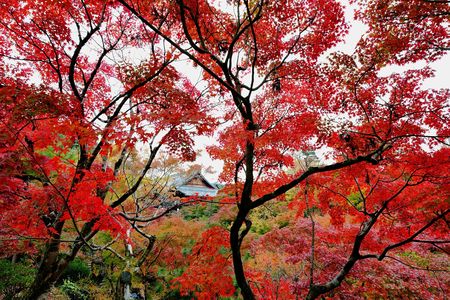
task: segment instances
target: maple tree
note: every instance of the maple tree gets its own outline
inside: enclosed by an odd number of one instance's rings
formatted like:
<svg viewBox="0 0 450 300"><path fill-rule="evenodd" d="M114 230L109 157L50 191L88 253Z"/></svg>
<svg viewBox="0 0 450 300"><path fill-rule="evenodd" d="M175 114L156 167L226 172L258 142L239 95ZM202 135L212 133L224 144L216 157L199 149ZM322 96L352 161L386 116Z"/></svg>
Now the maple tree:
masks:
<svg viewBox="0 0 450 300"><path fill-rule="evenodd" d="M0 41L1 164L0 205L2 213L1 228L3 256L17 252L41 252L41 262L34 282L25 298L33 299L45 292L59 278L69 262L75 258L83 246L95 251L107 249L109 245L96 245L91 242L98 231L108 231L112 236L125 238L134 218L145 217L146 211L135 209L131 218L127 213L125 204L138 190L160 149L166 147L183 159L192 160L195 156L190 135L209 132L213 125L211 118L205 115L200 92L171 66L171 50L160 47L158 36L146 30L127 13L119 9L109 1L71 1L15 2L1 1ZM149 146L148 156L134 179L125 188L117 186L116 181L126 169L124 160L139 144L145 143ZM141 47L147 50L144 59L130 58L129 51Z"/></svg>
<svg viewBox="0 0 450 300"><path fill-rule="evenodd" d="M361 39L359 48L361 52L377 52L378 55L390 60L401 64L414 62L421 59L426 58L426 60L435 60L442 56L445 52L450 50L450 39L448 31L449 2L444 0L393 1L375 1L358 0L350 2L358 3L361 8L356 14L357 19L364 21L369 27L369 35L365 38Z"/></svg>
<svg viewBox="0 0 450 300"><path fill-rule="evenodd" d="M220 144L209 148L211 155L225 162L221 179L229 183L230 196L223 201L238 206L228 233L232 264L236 282L244 299L302 296L312 300L339 287L349 294L358 288L359 279L375 277L369 270L392 274L399 265L386 265L387 258L399 263L406 251L431 259L432 270L438 270L448 242L449 91L426 89L421 84L434 74L430 67L383 75L383 67L420 61L431 62L447 54L449 38L448 25L449 7L447 1L385 1L367 0L355 1L357 18L368 24L369 30L361 39L352 55L337 51L332 48L344 40L349 26L339 1L231 0L226 2L199 0L156 1L118 0L114 1L43 1L39 3L1 2L0 73L2 168L1 197L2 236L14 238L8 249L28 248L30 238L46 240L42 263L34 287L34 298L49 286L82 247L102 248L88 243L98 230L109 230L114 236L125 235L126 221L138 222L140 218L118 213L116 209L135 193L162 144L186 159L193 159L192 135L211 131L215 115L225 120L218 135ZM185 295L193 288L201 298L233 295L227 261L222 252L224 229L213 227L206 231L195 248L199 254L190 256L186 273L176 281ZM309 217L309 232L300 220L294 227L270 233L252 246L246 242L251 234L253 213L272 202L281 202L290 200L290 208ZM309 274L301 277L274 276L243 261L243 249L253 249L255 256L269 254L257 247L265 244L283 248L288 262L309 266ZM151 142L150 156L134 183L119 195L108 196L123 162L123 157L138 141ZM204 73L202 79L207 89L203 95L170 64L173 60L187 59ZM327 163L295 169L294 155L301 151L313 151L328 148ZM69 249L63 249L64 229L70 223L77 234ZM209 266L221 266L223 280L212 290L208 288L215 279ZM319 212L330 219L330 226L316 224ZM138 62L127 59L143 50L145 59ZM366 286L368 296L373 292L380 280ZM108 163L112 151L118 151L115 161ZM201 277L202 267L210 272ZM297 231L300 239L291 241Z"/></svg>
<svg viewBox="0 0 450 300"><path fill-rule="evenodd" d="M380 72L384 66L424 60L431 61L444 55L448 41L448 6L446 1L418 1L420 5L405 1L354 1L363 8L357 11L357 17L369 24L369 31L360 41L353 55L332 51L327 64L322 59L327 51L344 39L347 29L342 4L332 1L228 1L225 8L212 1L183 1L148 3L120 0L121 4L161 37L205 72L204 78L209 85L210 95L224 99L224 116L229 125L219 134L220 146L210 148L211 155L225 162L222 179L234 183L238 211L230 230L230 241L235 277L244 299L253 299L255 295L247 280L241 253L242 242L251 228L250 212L268 202L283 198L284 194L309 180L316 180L320 173L348 176L342 190L321 184L320 188L345 198L356 197L365 203L363 208L349 200L340 206L325 197L320 199L322 212L332 216L333 225L342 225L346 215L355 217L357 231L346 232L353 242L337 269L332 269L333 276L314 278L311 274L305 298L313 299L338 287L359 262L371 259L383 260L391 252L418 242L436 244L448 242L441 234L447 230L448 200L448 179L444 170L448 167L448 90L427 90L421 86L423 81L433 76L433 71L428 68L384 75ZM330 147L329 158L335 162L292 173L285 172L293 163L292 155L297 151L316 150L324 146ZM389 235L388 244L366 255L364 245L373 232L380 227L384 235ZM407 219L391 212L397 205L409 211ZM170 28L156 26L161 18L173 20ZM434 197L422 197L421 188L437 191ZM393 223L400 234L389 233L386 227ZM359 196L353 196L356 182L360 189ZM417 216L415 224L408 223L412 215ZM361 182L361 178L367 178L366 187ZM438 165L444 169L434 173ZM338 242L339 234L333 237Z"/></svg>
<svg viewBox="0 0 450 300"><path fill-rule="evenodd" d="M231 278L232 270L226 256L229 247L227 230L219 226L215 226L207 230L203 233L201 238L191 251L190 257L187 259L190 263L182 275L175 280L176 284L180 286L179 290L182 296L188 296L190 291L196 291L195 296L200 299L215 299L221 297L229 297L234 295L235 289Z"/></svg>

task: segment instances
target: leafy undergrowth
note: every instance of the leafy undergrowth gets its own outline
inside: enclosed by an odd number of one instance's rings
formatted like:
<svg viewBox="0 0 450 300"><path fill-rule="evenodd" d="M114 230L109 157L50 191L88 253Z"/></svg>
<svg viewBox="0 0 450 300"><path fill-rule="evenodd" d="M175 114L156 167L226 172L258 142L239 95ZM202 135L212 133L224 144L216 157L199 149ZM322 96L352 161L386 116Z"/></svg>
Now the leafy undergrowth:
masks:
<svg viewBox="0 0 450 300"><path fill-rule="evenodd" d="M159 241L155 251L158 255L152 257L152 265L147 265L149 271L155 274L156 280L151 288L153 299L237 299L241 297L232 272L231 252L228 245L230 218L236 209L228 206L221 208L212 214L208 208L200 207L193 207L179 215L174 215L152 225L149 230L157 235ZM247 276L258 299L293 299L306 296L311 268L310 258L311 244L311 222L309 213L299 214L296 210L288 209L286 202L280 202L275 205L260 208L252 213L251 218L253 225L242 245L242 253L247 272ZM414 251L395 251L399 260L387 259L380 262L374 259L359 262L340 287L328 295L334 299L393 298L405 297L422 299L424 297L441 298L449 282L446 255L440 251L426 247L417 246ZM321 213L319 208L312 212L315 222L316 238L314 268L314 282L322 282L330 279L337 274L348 256L357 230L358 223L347 217L342 218L344 224L332 225L332 216ZM197 214L195 218L185 218L193 213ZM200 212L204 212L207 217L202 216Z"/></svg>
<svg viewBox="0 0 450 300"><path fill-rule="evenodd" d="M4 299L12 299L22 291L29 287L33 281L34 276L36 272L29 261L21 261L17 263L12 263L11 261L4 259L0 259L0 295L3 295Z"/></svg>
<svg viewBox="0 0 450 300"><path fill-rule="evenodd" d="M155 247L137 273L133 273L132 286L141 292L145 291L148 299L241 299L233 273L229 241L230 219L236 209L230 206L202 205L190 207L150 224L145 230L156 236ZM251 218L253 225L242 245L242 253L248 279L258 299L292 299L305 298L311 270L310 254L312 237L311 232L311 221L309 213L300 214L295 210L287 208L287 202L281 201L274 205L261 207L252 213ZM333 299L360 299L429 298L440 299L446 291L449 281L446 257L438 248L417 247L406 251L396 251L397 260L369 260L358 263L340 287L327 295ZM60 282L50 292L54 299L112 299L117 291L117 284L121 272L126 269L125 262L106 250L101 256L86 249L83 255L72 262L64 273ZM338 228L332 224L330 217L318 209L312 212L315 222L315 232L314 281L321 282L331 279L339 271L351 248L353 235L357 230L351 218L344 218L344 224ZM0 291L7 300L31 284L35 272L30 261L24 260L14 264L7 260L0 260ZM134 237L136 257L129 257L128 262L135 262L146 246L145 240ZM114 244L113 248L123 255L121 245ZM339 232L347 233L336 238ZM92 263L100 259L102 264Z"/></svg>

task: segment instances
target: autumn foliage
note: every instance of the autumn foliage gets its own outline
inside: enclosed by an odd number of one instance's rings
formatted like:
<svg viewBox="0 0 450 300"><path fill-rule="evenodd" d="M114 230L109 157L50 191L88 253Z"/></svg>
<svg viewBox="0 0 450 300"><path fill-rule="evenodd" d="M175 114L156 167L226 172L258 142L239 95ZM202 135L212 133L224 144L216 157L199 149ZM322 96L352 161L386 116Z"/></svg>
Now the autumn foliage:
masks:
<svg viewBox="0 0 450 300"><path fill-rule="evenodd" d="M400 297L422 298L445 297L448 284L449 144L449 88L431 89L426 84L435 74L431 63L449 55L449 1L420 0L408 1L355 0L345 5L339 1L243 0L218 1L198 0L154 1L129 0L73 1L0 1L0 217L1 256L24 254L41 256L36 278L25 297L36 299L53 285L83 248L93 252L109 251L128 262L134 254L110 245L124 239L127 249L137 245L136 266L142 278L163 268L177 273L167 286L183 296L210 299L241 296L245 299L315 299L319 297L355 298ZM211 156L225 163L219 179L226 184L219 199L202 199L222 205L209 221L196 225L189 250L181 239L162 242L160 232L189 225L171 215L179 207L191 205L198 198L168 202L173 205L161 211L162 203L174 195L151 175L163 150L181 161L195 161L195 137L214 134L218 141L207 149ZM340 51L355 20L368 26L351 52ZM107 232L113 242L99 244L98 232ZM262 213L276 207L277 213ZM188 74L191 67L200 74Z"/></svg>

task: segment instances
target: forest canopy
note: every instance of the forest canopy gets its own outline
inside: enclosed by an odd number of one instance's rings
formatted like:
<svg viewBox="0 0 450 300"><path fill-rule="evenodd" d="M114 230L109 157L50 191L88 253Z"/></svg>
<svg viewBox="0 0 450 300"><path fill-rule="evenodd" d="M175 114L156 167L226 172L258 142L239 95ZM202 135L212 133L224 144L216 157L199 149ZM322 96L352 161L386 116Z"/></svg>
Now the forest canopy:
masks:
<svg viewBox="0 0 450 300"><path fill-rule="evenodd" d="M353 0L346 2L335 0L172 0L0 1L0 273L8 284L0 285L0 292L8 298L36 299L49 293L64 293L75 299L141 297L160 299L314 299L325 297L340 299L393 298L444 299L449 292L449 244L450 92L449 87L429 88L425 82L435 77L435 63L450 55L450 6L447 0ZM201 150L223 163L218 185L208 181L194 161ZM176 190L175 177L192 178L195 174L197 184L220 189L217 196L196 193L181 196ZM366 28L351 52L341 50L349 41L349 31L357 22ZM215 143L200 150L197 141L206 136Z"/></svg>

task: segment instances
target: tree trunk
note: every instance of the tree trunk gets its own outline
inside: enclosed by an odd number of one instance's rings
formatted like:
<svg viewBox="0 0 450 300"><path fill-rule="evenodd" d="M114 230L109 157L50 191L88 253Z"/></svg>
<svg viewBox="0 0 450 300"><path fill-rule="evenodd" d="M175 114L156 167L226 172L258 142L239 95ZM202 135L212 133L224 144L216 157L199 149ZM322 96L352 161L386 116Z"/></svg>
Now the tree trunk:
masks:
<svg viewBox="0 0 450 300"><path fill-rule="evenodd" d="M233 263L236 280L238 285L241 290L242 297L246 300L251 300L255 299L254 295L246 279L243 266L240 249L241 245L241 239L239 235L239 232L245 220L246 214L241 210L240 210L231 228L230 233L230 241L232 253Z"/></svg>
<svg viewBox="0 0 450 300"><path fill-rule="evenodd" d="M306 300L312 300L316 299L322 294L326 292L324 291L320 291L316 288L313 286L314 287L310 287L310 289L306 297Z"/></svg>
<svg viewBox="0 0 450 300"><path fill-rule="evenodd" d="M352 254L339 273L331 280L325 284L321 285L311 285L308 294L306 298L308 300L312 300L317 298L321 295L329 292L340 286L342 282L358 260L359 254ZM356 253L356 250L353 251Z"/></svg>
<svg viewBox="0 0 450 300"><path fill-rule="evenodd" d="M70 261L68 258L61 258L59 254L59 247L60 243L59 239L52 239L47 246L34 281L27 293L25 299L36 299L43 294L48 291L51 287L60 277Z"/></svg>
<svg viewBox="0 0 450 300"><path fill-rule="evenodd" d="M64 221L55 223L54 228L57 232L52 234L52 237L47 244L34 281L29 290L27 291L25 299L36 299L50 289L53 284L57 282L68 265L76 256L82 245L81 241L72 244L72 249L69 255L67 254L61 254L60 249L62 227L64 227Z"/></svg>

